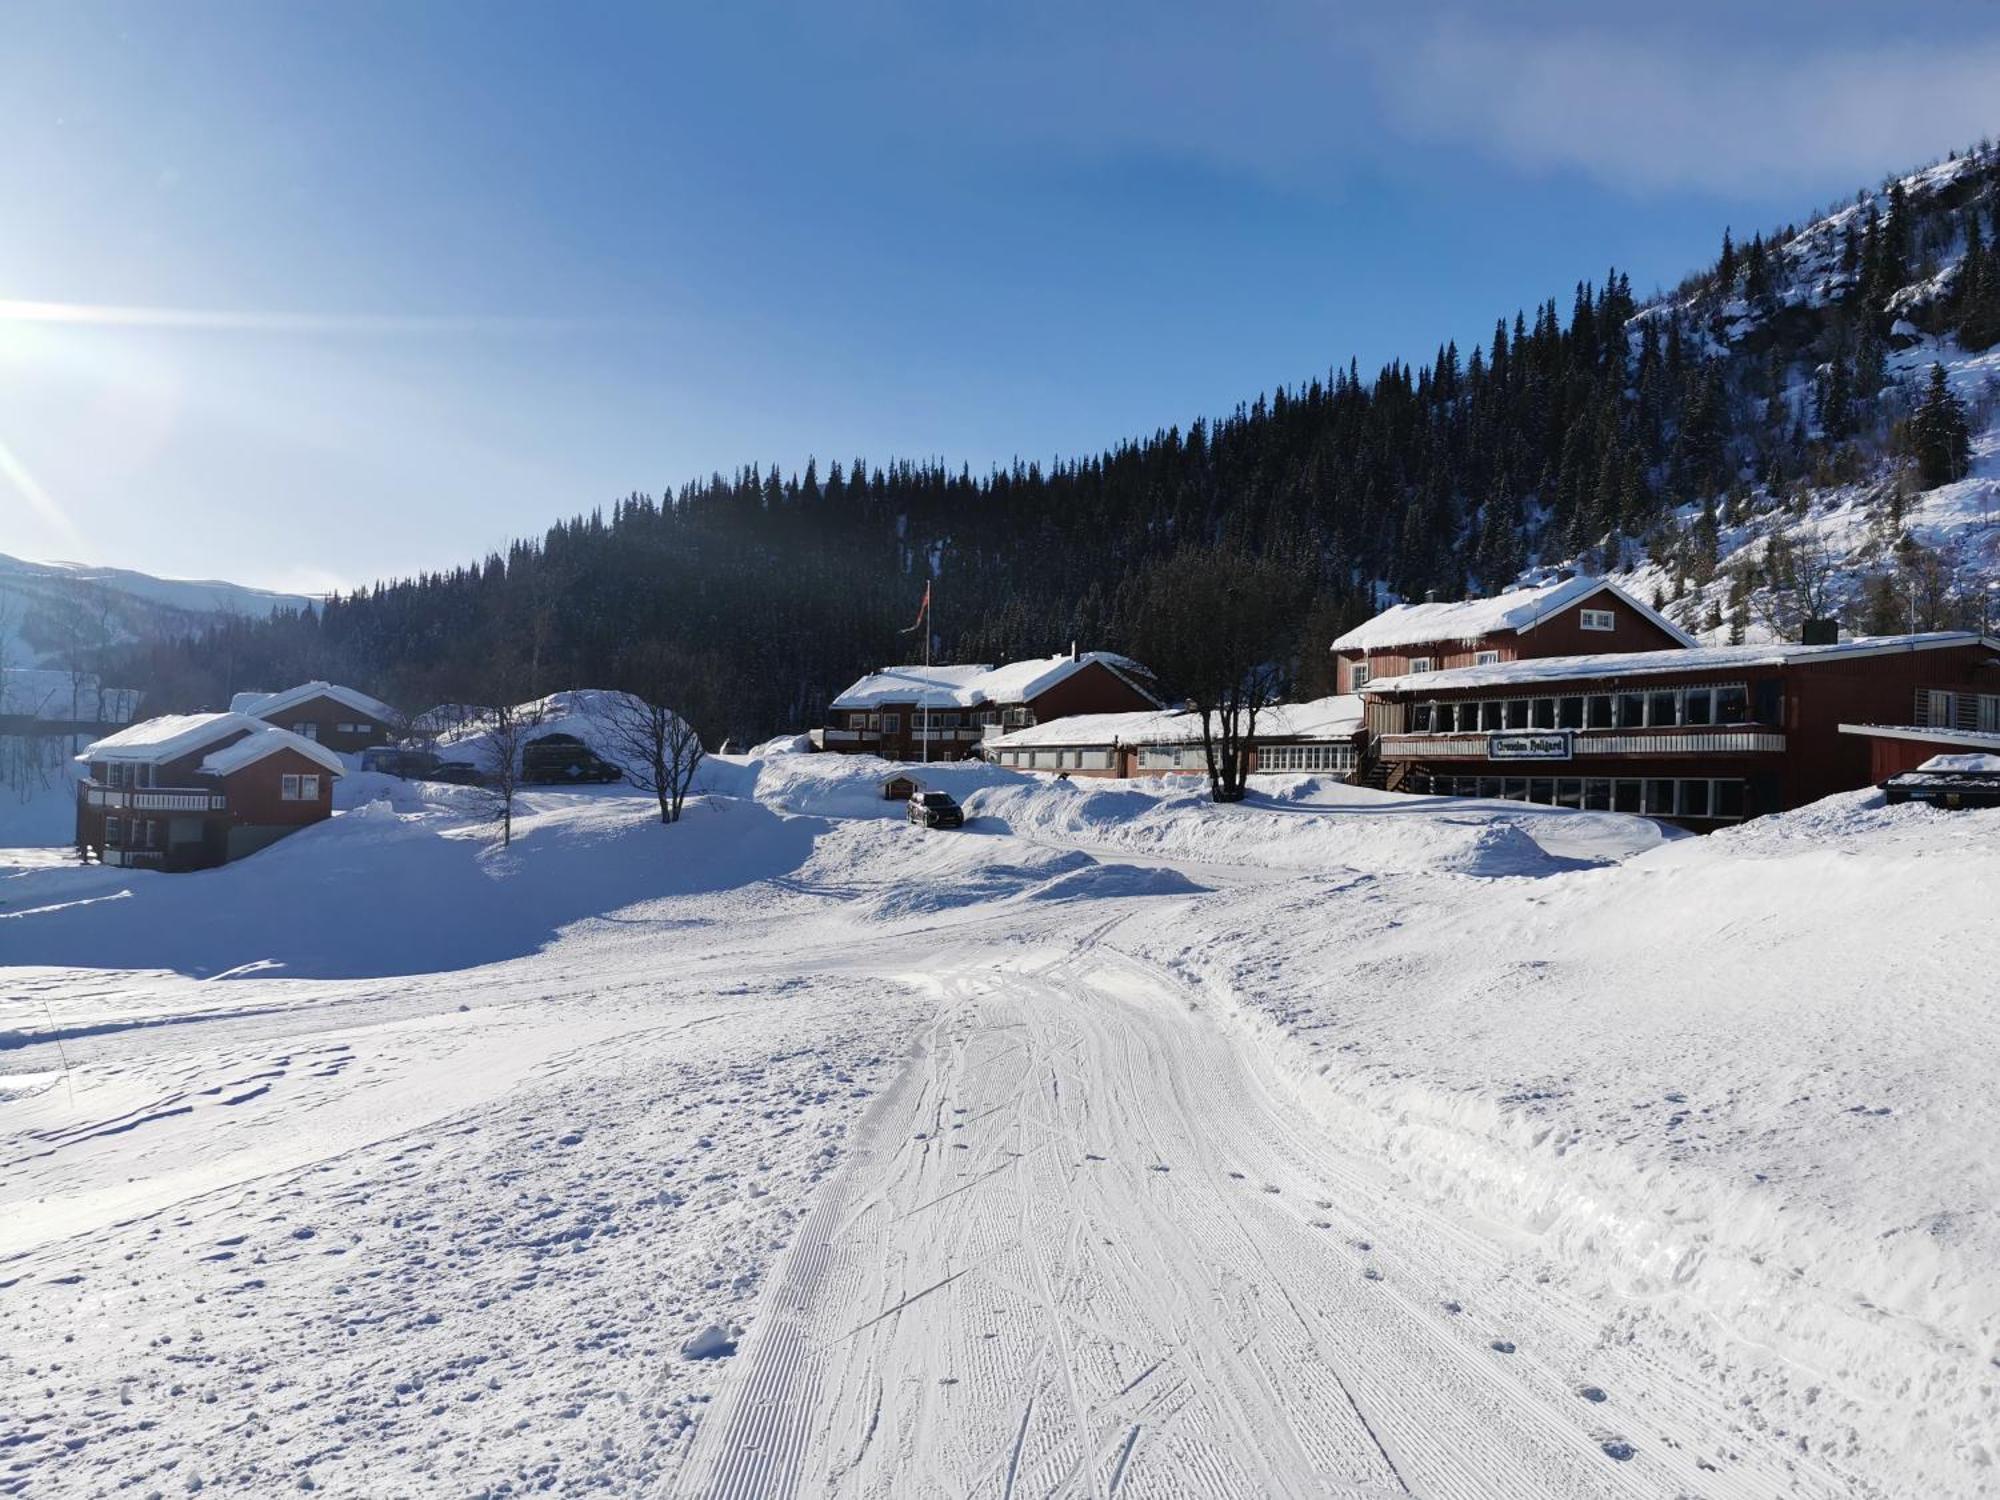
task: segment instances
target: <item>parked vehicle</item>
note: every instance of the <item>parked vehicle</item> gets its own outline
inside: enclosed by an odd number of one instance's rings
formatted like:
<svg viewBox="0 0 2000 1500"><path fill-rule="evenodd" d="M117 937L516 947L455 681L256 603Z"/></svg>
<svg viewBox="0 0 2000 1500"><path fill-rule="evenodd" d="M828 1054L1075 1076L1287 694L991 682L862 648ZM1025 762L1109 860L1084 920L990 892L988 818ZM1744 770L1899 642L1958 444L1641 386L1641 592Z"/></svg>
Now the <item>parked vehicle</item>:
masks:
<svg viewBox="0 0 2000 1500"><path fill-rule="evenodd" d="M531 784L610 783L623 779L623 768L601 758L580 739L572 735L553 733L529 742L522 751L522 781Z"/></svg>
<svg viewBox="0 0 2000 1500"><path fill-rule="evenodd" d="M463 785L483 785L486 779L484 773L469 761L439 761L417 779L433 782Z"/></svg>
<svg viewBox="0 0 2000 1500"><path fill-rule="evenodd" d="M929 828L962 828L964 824L963 811L955 799L946 793L934 791L920 791L911 796L907 804L907 820Z"/></svg>
<svg viewBox="0 0 2000 1500"><path fill-rule="evenodd" d="M365 748L361 753L361 766L363 770L394 775L404 779L426 779L439 764L439 758L432 750L389 746Z"/></svg>

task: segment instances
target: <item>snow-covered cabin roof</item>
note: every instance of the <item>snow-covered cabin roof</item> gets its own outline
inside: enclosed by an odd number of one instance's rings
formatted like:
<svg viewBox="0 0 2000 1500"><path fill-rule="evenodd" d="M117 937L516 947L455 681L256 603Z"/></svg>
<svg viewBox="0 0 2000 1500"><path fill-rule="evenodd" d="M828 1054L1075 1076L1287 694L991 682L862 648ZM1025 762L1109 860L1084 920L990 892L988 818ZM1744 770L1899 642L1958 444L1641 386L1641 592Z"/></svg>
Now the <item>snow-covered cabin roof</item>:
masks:
<svg viewBox="0 0 2000 1500"><path fill-rule="evenodd" d="M204 757L199 770L225 775L280 749L293 749L337 776L345 769L335 752L257 718L236 711L157 716L94 742L76 757L77 762L113 761L157 764L187 756L233 736L242 736Z"/></svg>
<svg viewBox="0 0 2000 1500"><path fill-rule="evenodd" d="M279 751L291 750L318 764L335 777L343 775L345 768L337 754L316 743L290 731L266 724L260 729L204 757L198 769L224 777Z"/></svg>
<svg viewBox="0 0 2000 1500"><path fill-rule="evenodd" d="M831 707L838 710L869 709L885 704L907 704L936 709L1019 703L1032 700L1093 663L1111 669L1143 695L1152 697L1149 672L1131 659L1112 652L1094 651L1019 661L1000 665L888 666L857 681L832 700Z"/></svg>
<svg viewBox="0 0 2000 1500"><path fill-rule="evenodd" d="M1513 590L1486 598L1452 602L1403 603L1393 606L1334 640L1332 650L1348 653L1364 653L1413 645L1452 642L1473 642L1498 633L1525 634L1553 615L1607 592L1686 646L1696 646L1696 639L1606 578L1579 576Z"/></svg>
<svg viewBox="0 0 2000 1500"><path fill-rule="evenodd" d="M158 762L175 759L236 733L257 732L270 727L261 721L236 712L158 715L91 743L75 758L81 762L103 761Z"/></svg>
<svg viewBox="0 0 2000 1500"><path fill-rule="evenodd" d="M80 722L127 723L135 717L141 694L136 688L103 688L94 673L74 682L69 671L53 668L8 668L0 673L0 715L67 721L73 717Z"/></svg>
<svg viewBox="0 0 2000 1500"><path fill-rule="evenodd" d="M1827 645L1761 644L1539 658L1413 674L1368 683L1365 693L1527 686L1542 682L1664 673L1706 673L1783 665L1829 658L1885 655L1982 644L2000 653L2000 641L1971 632L1936 632L1910 635L1862 637Z"/></svg>
<svg viewBox="0 0 2000 1500"><path fill-rule="evenodd" d="M379 724L393 723L399 715L392 707L358 690L317 679L276 693L236 693L231 700L231 711L267 718L323 696L341 704Z"/></svg>
<svg viewBox="0 0 2000 1500"><path fill-rule="evenodd" d="M1180 709L1073 715L1018 729L982 742L988 749L1159 745L1198 741L1202 735L1200 715ZM1338 695L1304 703L1273 705L1259 712L1256 739L1261 742L1289 739L1346 739L1361 727L1362 701L1355 695Z"/></svg>

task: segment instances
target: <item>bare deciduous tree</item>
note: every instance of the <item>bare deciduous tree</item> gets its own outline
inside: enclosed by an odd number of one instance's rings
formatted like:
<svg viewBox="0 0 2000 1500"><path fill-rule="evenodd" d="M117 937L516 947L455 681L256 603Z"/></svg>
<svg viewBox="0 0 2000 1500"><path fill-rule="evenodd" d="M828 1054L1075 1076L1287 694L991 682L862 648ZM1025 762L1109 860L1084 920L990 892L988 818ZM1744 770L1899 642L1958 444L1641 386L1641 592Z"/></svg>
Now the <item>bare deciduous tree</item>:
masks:
<svg viewBox="0 0 2000 1500"><path fill-rule="evenodd" d="M1161 681L1185 695L1189 708L1200 716L1204 756L1213 800L1225 803L1242 799L1259 715L1289 688L1291 672L1286 658L1303 602L1302 573L1270 557L1257 557L1237 548L1186 546L1159 564L1140 582L1131 612L1137 654L1158 673Z"/></svg>
<svg viewBox="0 0 2000 1500"><path fill-rule="evenodd" d="M627 659L618 675L625 690L608 703L606 717L614 749L624 759L627 777L633 785L656 796L662 824L677 823L695 775L705 755L699 724L710 719L718 676L708 660L653 643Z"/></svg>
<svg viewBox="0 0 2000 1500"><path fill-rule="evenodd" d="M523 783L523 748L543 719L541 700L520 701L524 674L521 662L510 654L491 662L484 678L485 696L492 705L485 719L486 745L485 764L480 767L502 834L503 847L510 846L516 800Z"/></svg>

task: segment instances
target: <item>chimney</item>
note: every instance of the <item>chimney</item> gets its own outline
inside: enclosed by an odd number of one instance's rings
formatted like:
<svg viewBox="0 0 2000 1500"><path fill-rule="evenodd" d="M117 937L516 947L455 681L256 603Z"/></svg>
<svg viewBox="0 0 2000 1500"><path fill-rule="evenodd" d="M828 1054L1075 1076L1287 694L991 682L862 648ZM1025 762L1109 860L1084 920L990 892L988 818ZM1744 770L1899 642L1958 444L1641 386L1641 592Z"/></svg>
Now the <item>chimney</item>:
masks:
<svg viewBox="0 0 2000 1500"><path fill-rule="evenodd" d="M1075 639L1073 638L1070 655L1072 662L1076 662L1079 658L1078 645Z"/></svg>
<svg viewBox="0 0 2000 1500"><path fill-rule="evenodd" d="M1806 619L1802 624L1801 644L1811 646L1838 644L1840 624L1837 619L1823 618Z"/></svg>

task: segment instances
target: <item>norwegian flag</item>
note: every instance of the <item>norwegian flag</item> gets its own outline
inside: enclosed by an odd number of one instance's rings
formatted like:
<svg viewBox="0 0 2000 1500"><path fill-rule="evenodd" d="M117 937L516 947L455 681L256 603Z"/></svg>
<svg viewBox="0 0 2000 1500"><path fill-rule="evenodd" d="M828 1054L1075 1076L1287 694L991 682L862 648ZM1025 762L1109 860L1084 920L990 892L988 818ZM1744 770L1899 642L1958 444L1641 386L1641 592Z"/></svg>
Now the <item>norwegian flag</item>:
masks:
<svg viewBox="0 0 2000 1500"><path fill-rule="evenodd" d="M931 585L928 580L917 617L913 625L902 632L906 634L914 633L922 627L926 621L931 604Z"/></svg>

